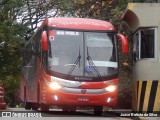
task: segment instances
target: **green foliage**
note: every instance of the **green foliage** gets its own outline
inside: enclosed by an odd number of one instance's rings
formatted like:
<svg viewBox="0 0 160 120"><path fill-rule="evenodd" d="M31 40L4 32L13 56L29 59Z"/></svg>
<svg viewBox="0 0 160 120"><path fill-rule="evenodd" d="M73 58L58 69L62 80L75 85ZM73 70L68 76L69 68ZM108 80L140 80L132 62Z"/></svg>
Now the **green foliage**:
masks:
<svg viewBox="0 0 160 120"><path fill-rule="evenodd" d="M3 0L0 5L0 45L1 43L0 50L0 67L1 65L0 74L0 82L4 83L5 87L5 97L8 103L10 95L11 96L14 96L17 92L19 87L20 79L19 81L19 76L21 60L21 50L22 46L24 43L24 36L27 29L26 26L24 26L15 22L18 14L18 10L22 8L23 2L22 0L17 1L13 0Z"/></svg>

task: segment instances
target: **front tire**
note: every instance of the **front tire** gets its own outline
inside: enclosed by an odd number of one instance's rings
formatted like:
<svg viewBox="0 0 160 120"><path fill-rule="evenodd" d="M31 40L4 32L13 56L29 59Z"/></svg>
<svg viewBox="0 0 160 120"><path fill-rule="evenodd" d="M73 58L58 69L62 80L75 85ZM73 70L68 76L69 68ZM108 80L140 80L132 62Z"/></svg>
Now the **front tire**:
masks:
<svg viewBox="0 0 160 120"><path fill-rule="evenodd" d="M38 110L39 106L39 104L37 103L32 103L32 110Z"/></svg>
<svg viewBox="0 0 160 120"><path fill-rule="evenodd" d="M69 108L67 107L62 107L62 111L64 112L68 112L69 110Z"/></svg>
<svg viewBox="0 0 160 120"><path fill-rule="evenodd" d="M27 100L26 87L24 87L24 105L26 110L31 110L31 105L28 101L27 103Z"/></svg>
<svg viewBox="0 0 160 120"><path fill-rule="evenodd" d="M45 104L41 104L41 111L45 112L49 111L49 106Z"/></svg>
<svg viewBox="0 0 160 120"><path fill-rule="evenodd" d="M103 111L103 106L95 106L94 109L94 115L97 116L101 116Z"/></svg>
<svg viewBox="0 0 160 120"><path fill-rule="evenodd" d="M25 100L25 109L27 110L31 110L31 106L30 103Z"/></svg>
<svg viewBox="0 0 160 120"><path fill-rule="evenodd" d="M65 112L76 112L76 107L63 106L62 107L62 111Z"/></svg>

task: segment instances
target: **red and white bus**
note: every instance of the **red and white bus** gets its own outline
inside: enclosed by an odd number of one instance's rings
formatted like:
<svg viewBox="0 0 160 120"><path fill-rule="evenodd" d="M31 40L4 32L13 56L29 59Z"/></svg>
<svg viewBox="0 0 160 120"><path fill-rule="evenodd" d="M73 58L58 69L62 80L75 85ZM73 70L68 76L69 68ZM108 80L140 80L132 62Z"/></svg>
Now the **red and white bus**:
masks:
<svg viewBox="0 0 160 120"><path fill-rule="evenodd" d="M103 106L108 106L112 107L116 106L117 100L118 69L118 47L117 42L119 38L122 43L122 52L127 54L128 50L128 43L126 38L122 35L116 32L115 28L113 27L111 23L105 21L92 19L80 18L51 18L45 20L40 27L26 44L23 50L23 66L21 72L21 90L20 94L21 98L25 103L25 108L28 109L38 110L39 107L43 111L48 111L50 106L55 105L61 107L65 111L75 111L79 107L94 107L94 114L99 115L103 112Z"/></svg>

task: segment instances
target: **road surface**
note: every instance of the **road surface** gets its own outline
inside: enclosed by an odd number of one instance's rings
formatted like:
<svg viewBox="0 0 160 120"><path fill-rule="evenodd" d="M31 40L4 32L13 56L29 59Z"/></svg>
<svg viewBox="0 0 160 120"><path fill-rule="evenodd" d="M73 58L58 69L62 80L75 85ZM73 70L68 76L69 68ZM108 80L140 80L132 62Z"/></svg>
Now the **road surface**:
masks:
<svg viewBox="0 0 160 120"><path fill-rule="evenodd" d="M12 112L12 115L15 117L12 117L12 120L25 119L23 118L18 117L17 119L17 115L24 116L26 112L28 116L28 112L31 113L35 113L35 117L37 114L38 118L32 117L28 119L39 120L53 120L54 117L54 120L135 120L135 118L125 117L119 117L120 113L110 112L108 112L104 111L102 115L103 116L95 116L93 115L93 111L91 110L79 110L76 112L65 112L65 113L63 112L59 109L50 109L50 111L48 112L35 111L31 110L26 110L23 108L9 108L5 111L8 112ZM6 119L4 116L3 120L8 120L7 116ZM29 116L31 116L30 113ZM41 117L42 116L44 117Z"/></svg>

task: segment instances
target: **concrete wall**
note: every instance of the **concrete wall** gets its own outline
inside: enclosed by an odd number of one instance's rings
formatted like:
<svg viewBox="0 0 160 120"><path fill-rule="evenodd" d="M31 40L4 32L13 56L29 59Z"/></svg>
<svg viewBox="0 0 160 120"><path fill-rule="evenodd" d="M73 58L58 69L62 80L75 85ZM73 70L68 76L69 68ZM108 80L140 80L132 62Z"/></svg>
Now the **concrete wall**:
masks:
<svg viewBox="0 0 160 120"><path fill-rule="evenodd" d="M156 35L156 45L155 43L156 51L156 55L155 59L141 59L139 60L134 63L134 71L132 85L133 85L132 89L132 110L135 111L150 111L148 112L156 111L160 111L160 3L129 3L127 8L122 16L122 19L126 21L130 26L133 32L133 33L142 27L153 27L157 28Z"/></svg>
<svg viewBox="0 0 160 120"><path fill-rule="evenodd" d="M155 55L156 53L156 58L153 60L146 59L146 60L141 59L135 63L136 73L137 80L149 80L147 79L154 80L160 80L160 72L157 71L160 71L160 12L160 3L129 3L127 8L123 16L122 16L125 21L130 25L133 32L134 33L138 28L145 27L155 27L157 28L156 35L156 45L155 43L156 50Z"/></svg>

